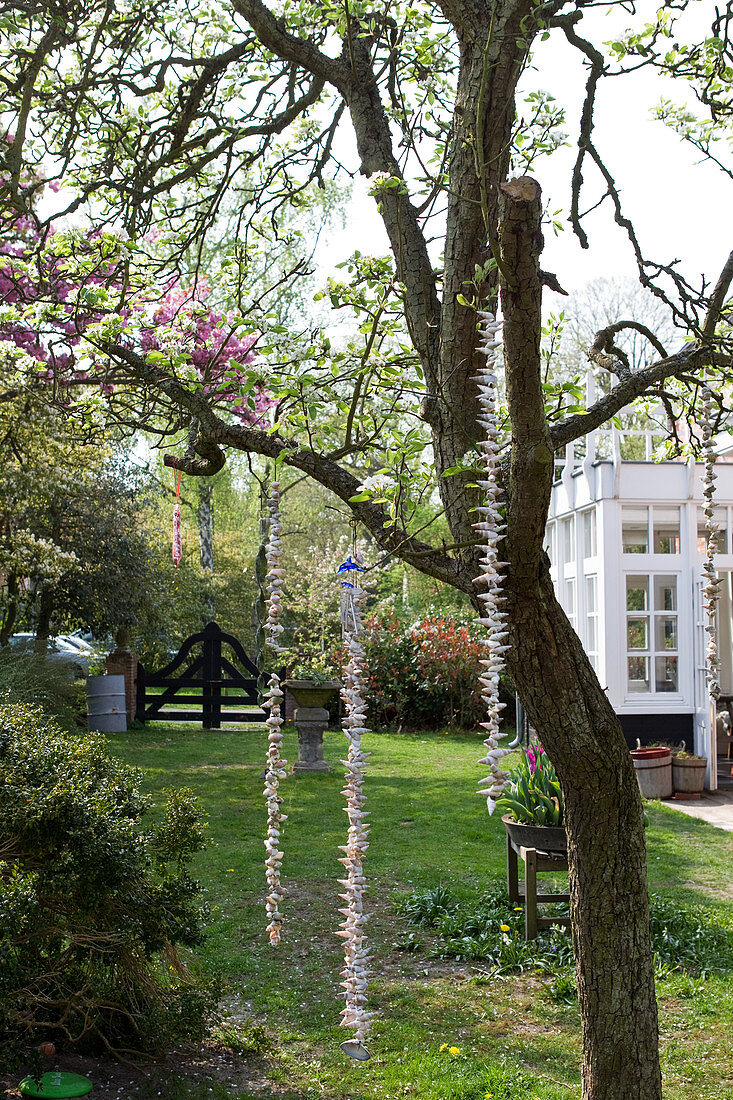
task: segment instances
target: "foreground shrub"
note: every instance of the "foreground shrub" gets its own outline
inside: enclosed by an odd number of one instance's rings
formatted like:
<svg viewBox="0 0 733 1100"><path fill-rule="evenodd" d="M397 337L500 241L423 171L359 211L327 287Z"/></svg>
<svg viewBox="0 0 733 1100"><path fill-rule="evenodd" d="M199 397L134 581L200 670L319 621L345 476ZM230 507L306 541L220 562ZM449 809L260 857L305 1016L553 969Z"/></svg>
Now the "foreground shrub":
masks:
<svg viewBox="0 0 733 1100"><path fill-rule="evenodd" d="M120 1052L160 1050L187 1038L202 1037L214 994L195 980L181 951L201 942L202 917L199 888L185 870L191 854L205 845L201 822L189 791L172 794L161 826L143 831L140 820L150 807L138 790L138 773L110 758L99 735L78 737L65 733L38 708L26 704L0 704L0 1039L5 1049L23 1050L47 1037L82 1049L111 1048Z"/></svg>

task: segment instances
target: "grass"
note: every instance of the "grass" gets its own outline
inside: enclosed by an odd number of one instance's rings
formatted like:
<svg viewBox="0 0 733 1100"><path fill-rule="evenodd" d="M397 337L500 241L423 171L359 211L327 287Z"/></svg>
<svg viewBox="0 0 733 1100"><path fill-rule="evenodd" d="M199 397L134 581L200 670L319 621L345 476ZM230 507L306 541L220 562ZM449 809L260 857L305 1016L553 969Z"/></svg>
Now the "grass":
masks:
<svg viewBox="0 0 733 1100"><path fill-rule="evenodd" d="M391 1100L398 1097L449 1100L576 1100L580 1096L578 1011L567 972L490 975L481 960L440 957L439 935L409 920L409 899L443 887L458 907L472 912L487 887L505 872L504 826L473 793L479 772L479 736L437 733L371 735L367 791L372 827L367 863L372 911L370 932L373 954L372 1005L378 1012L368 1044L374 1057L365 1064L350 1064L337 1047L346 1034L338 1028L340 942L332 933L338 927L337 860L345 829L341 776L342 734L326 733L326 757L335 767L334 774L296 773L284 781L286 926L281 947L272 949L264 932L264 812L261 783L266 747L264 731L244 728L211 732L154 725L109 738L114 752L143 770L145 788L157 798L166 787L189 786L199 796L208 815L213 847L201 856L195 869L206 888L211 908L210 936L201 954L202 967L227 979L229 1019L220 1038L244 1057L264 1058L272 1091L257 1095L334 1100ZM733 987L730 972L701 977L673 971L658 981L665 1093L672 1100L733 1100L730 1043L733 1020ZM733 836L659 804L651 804L648 831L650 885L662 905L709 905L726 925L733 928ZM298 755L294 733L286 736L285 753L290 761ZM171 1096L196 1097L197 1091L181 1082ZM673 933L690 938L684 921ZM216 1100L220 1087L213 1082L207 1095ZM251 1094L226 1091L239 1100Z"/></svg>

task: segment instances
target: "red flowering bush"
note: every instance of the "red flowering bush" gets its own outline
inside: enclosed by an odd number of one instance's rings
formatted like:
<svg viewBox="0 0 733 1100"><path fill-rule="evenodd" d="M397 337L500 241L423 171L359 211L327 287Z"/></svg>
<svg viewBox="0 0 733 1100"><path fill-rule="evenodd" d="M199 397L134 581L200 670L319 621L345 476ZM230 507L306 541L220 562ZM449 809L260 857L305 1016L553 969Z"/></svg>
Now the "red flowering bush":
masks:
<svg viewBox="0 0 733 1100"><path fill-rule="evenodd" d="M369 672L369 703L371 723L378 726L397 724L409 727L431 728L446 725L461 728L474 728L484 717L485 707L481 697L478 678L481 671L480 660L484 654L479 624L445 615L431 614L411 626L401 623L394 611L390 609L385 613L372 616L366 621L365 647ZM505 702L512 698L508 687Z"/></svg>

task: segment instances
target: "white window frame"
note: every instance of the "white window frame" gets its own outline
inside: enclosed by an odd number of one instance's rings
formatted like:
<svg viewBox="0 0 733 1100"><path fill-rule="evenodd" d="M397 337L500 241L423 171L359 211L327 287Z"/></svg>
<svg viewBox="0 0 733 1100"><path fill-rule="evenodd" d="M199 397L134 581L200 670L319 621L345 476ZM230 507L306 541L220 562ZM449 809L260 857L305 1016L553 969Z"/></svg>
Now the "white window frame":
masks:
<svg viewBox="0 0 733 1100"><path fill-rule="evenodd" d="M639 701L643 699L677 699L682 697L681 632L681 601L685 594L681 590L682 573L665 569L660 563L653 568L627 569L623 575L623 588L625 609L623 642L624 654L624 694L627 701ZM657 690L656 664L657 658L674 657L677 662L677 679L676 688L669 692ZM634 657L645 659L649 664L649 691L631 691L628 666L629 659ZM644 578L647 583L647 608L642 610L630 610L627 603L628 581L630 577ZM660 577L673 578L675 587L675 610L658 609L656 605L655 582ZM665 618L675 618L676 646L673 650L658 647L656 642L657 630L657 621ZM645 619L647 624L646 646L642 649L629 649L628 634L629 621ZM657 555L658 559L667 555ZM668 555L672 558L678 555Z"/></svg>

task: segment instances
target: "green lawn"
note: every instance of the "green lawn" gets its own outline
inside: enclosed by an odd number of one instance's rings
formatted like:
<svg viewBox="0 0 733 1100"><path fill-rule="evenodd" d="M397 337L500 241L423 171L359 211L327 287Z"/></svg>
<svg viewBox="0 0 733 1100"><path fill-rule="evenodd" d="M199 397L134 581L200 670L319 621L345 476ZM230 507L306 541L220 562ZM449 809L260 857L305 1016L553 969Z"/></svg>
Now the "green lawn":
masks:
<svg viewBox="0 0 733 1100"><path fill-rule="evenodd" d="M378 1015L368 1042L374 1056L366 1064L352 1064L338 1049L346 1034L338 1028L340 941L332 933L339 926L338 857L345 831L340 760L345 745L341 733L326 733L326 754L334 774L293 774L283 784L285 824L286 927L281 945L273 950L264 932L264 802L261 791L267 740L261 728L205 732L159 725L109 738L114 752L143 771L145 788L157 799L165 787L189 786L198 795L207 814L214 846L199 857L194 870L206 887L211 907L210 935L201 955L203 968L223 974L229 983L230 1040L242 1050L264 1046L265 1071L278 1096L318 1096L333 1100L389 1100L400 1097L443 1100L568 1100L579 1097L577 1006L552 1000L549 977L530 973L491 978L479 962L433 957L434 937L415 932L394 906L398 895L445 885L468 904L505 870L504 826L474 793L481 772L479 736L432 733L371 735L367 794L372 826L367 872L371 885L373 966L372 1001ZM733 1100L731 1041L733 1030L733 983L728 973L703 980L678 973L658 981L666 1096L673 1100ZM684 902L712 902L733 921L733 836L657 803L649 808L649 871L651 889ZM293 733L286 737L285 754L291 762L298 755ZM212 1084L211 1097L239 1095ZM411 953L399 946L411 941L421 946Z"/></svg>

